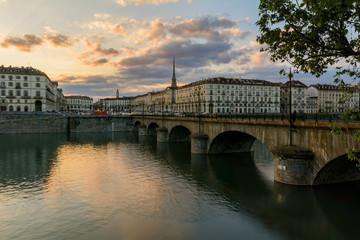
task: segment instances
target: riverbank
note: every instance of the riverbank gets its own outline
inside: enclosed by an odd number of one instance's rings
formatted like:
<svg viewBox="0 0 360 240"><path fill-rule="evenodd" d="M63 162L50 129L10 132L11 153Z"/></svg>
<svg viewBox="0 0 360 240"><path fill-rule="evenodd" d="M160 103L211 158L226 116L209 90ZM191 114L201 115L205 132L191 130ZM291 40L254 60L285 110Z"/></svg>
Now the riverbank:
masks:
<svg viewBox="0 0 360 240"><path fill-rule="evenodd" d="M35 133L58 133L81 132L100 132L123 131L132 131L131 116L106 116L84 115L85 116L77 115L72 115L57 113L29 112L28 113L24 112L19 113L17 112L0 112L0 134L12 134Z"/></svg>

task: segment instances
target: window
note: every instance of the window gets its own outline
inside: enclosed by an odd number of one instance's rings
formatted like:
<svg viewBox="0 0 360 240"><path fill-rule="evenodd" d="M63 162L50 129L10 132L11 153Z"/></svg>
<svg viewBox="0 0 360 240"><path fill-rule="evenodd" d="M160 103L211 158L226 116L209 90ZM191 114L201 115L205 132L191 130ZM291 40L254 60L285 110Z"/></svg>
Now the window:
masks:
<svg viewBox="0 0 360 240"><path fill-rule="evenodd" d="M1 87L5 87L5 82L1 82Z"/></svg>
<svg viewBox="0 0 360 240"><path fill-rule="evenodd" d="M1 78L5 78L5 75L1 75Z"/></svg>
<svg viewBox="0 0 360 240"><path fill-rule="evenodd" d="M24 80L27 81L28 79L28 77L26 76L24 76Z"/></svg>
<svg viewBox="0 0 360 240"><path fill-rule="evenodd" d="M36 97L40 97L41 95L40 96L40 91L36 91Z"/></svg>
<svg viewBox="0 0 360 240"><path fill-rule="evenodd" d="M9 80L12 80L13 78L13 76L8 76Z"/></svg>
<svg viewBox="0 0 360 240"><path fill-rule="evenodd" d="M18 111L21 111L21 107L19 106L18 105L16 110Z"/></svg>
<svg viewBox="0 0 360 240"><path fill-rule="evenodd" d="M21 91L19 90L16 91L16 96L21 96Z"/></svg>
<svg viewBox="0 0 360 240"><path fill-rule="evenodd" d="M23 85L24 87L28 87L28 83L26 82L24 82Z"/></svg>
<svg viewBox="0 0 360 240"><path fill-rule="evenodd" d="M40 83L36 83L36 87L40 87Z"/></svg>
<svg viewBox="0 0 360 240"><path fill-rule="evenodd" d="M13 96L13 90L9 90L9 96Z"/></svg>
<svg viewBox="0 0 360 240"><path fill-rule="evenodd" d="M39 81L40 81L40 77L36 77L36 80Z"/></svg>
<svg viewBox="0 0 360 240"><path fill-rule="evenodd" d="M6 94L5 90L1 90L1 96L5 96Z"/></svg>
<svg viewBox="0 0 360 240"><path fill-rule="evenodd" d="M21 77L20 76L16 76L16 79L21 79Z"/></svg>
<svg viewBox="0 0 360 240"><path fill-rule="evenodd" d="M24 90L24 96L27 97L28 95L28 91L26 90Z"/></svg>
<svg viewBox="0 0 360 240"><path fill-rule="evenodd" d="M13 82L8 82L8 86L13 86Z"/></svg>

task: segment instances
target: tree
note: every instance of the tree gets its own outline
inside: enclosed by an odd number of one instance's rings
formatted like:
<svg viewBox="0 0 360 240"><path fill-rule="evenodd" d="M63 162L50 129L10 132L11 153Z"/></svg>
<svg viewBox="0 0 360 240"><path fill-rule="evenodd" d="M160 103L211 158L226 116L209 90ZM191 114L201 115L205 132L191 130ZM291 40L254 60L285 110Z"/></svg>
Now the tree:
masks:
<svg viewBox="0 0 360 240"><path fill-rule="evenodd" d="M310 73L318 77L327 72L330 66L336 67L336 73L333 80L341 87L347 87L352 86L349 91L349 95L344 100L351 98L353 91L359 91L359 86L360 70L358 65L360 58L360 41L359 37L360 29L360 2L357 0L260 0L259 11L260 19L255 23L259 26L260 34L257 38L258 42L264 45L262 51L268 52L272 61L276 61L287 62L300 71L306 73ZM346 120L360 117L359 111L359 107L351 110L342 116ZM360 151L357 149L348 149L348 154L349 158L360 162L358 155ZM351 134L356 142L360 140L360 131L353 131ZM334 133L338 134L342 133L343 129L333 129ZM348 80L346 84L344 78Z"/></svg>

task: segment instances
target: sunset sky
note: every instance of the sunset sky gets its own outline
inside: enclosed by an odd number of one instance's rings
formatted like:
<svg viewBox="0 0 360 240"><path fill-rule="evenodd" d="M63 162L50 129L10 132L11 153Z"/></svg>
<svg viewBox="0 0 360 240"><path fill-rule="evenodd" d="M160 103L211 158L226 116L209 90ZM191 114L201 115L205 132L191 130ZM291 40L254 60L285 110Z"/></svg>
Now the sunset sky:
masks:
<svg viewBox="0 0 360 240"><path fill-rule="evenodd" d="M0 65L9 66L31 66L45 72L54 81L58 81L65 95L85 95L95 98L114 97L117 88L122 96L133 96L163 89L170 85L172 74L172 57L176 58L176 77L179 85L210 77L239 77L284 82L286 79L278 74L280 69L289 67L283 64L269 62L266 53L260 53L256 38L258 34L257 22L259 0L51 0L0 0ZM307 84L320 82L315 77L298 75L297 78Z"/></svg>

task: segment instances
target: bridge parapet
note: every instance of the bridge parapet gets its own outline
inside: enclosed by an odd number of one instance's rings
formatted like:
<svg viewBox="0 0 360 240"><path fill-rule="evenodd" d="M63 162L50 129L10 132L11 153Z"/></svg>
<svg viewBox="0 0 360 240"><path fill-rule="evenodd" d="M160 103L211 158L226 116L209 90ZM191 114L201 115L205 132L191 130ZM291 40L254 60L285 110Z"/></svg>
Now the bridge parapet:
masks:
<svg viewBox="0 0 360 240"><path fill-rule="evenodd" d="M255 139L263 143L275 156L274 165L275 181L291 184L304 185L320 184L360 179L360 170L348 172L349 166L341 166L341 161L336 160L336 164L329 164L335 159L346 158L346 149L350 147L360 149L360 142L352 141L350 132L340 136L331 133L332 126L350 130L360 129L360 124L356 122L345 122L341 120L313 120L295 121L292 137L294 148L280 148L290 143L289 124L288 120L279 118L243 117L214 117L200 118L196 115L192 116L162 116L150 115L137 117L133 115L133 121L142 122L148 129L157 129L156 133L159 142L191 140L191 152L197 154L219 154L249 151ZM344 168L342 172L333 170L333 168ZM342 177L333 177L334 174Z"/></svg>

